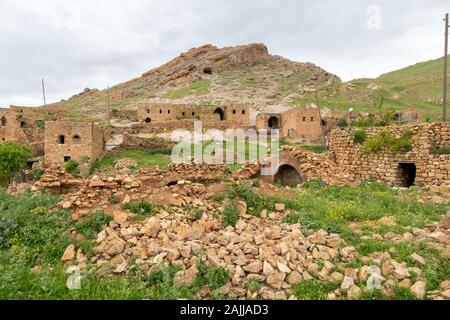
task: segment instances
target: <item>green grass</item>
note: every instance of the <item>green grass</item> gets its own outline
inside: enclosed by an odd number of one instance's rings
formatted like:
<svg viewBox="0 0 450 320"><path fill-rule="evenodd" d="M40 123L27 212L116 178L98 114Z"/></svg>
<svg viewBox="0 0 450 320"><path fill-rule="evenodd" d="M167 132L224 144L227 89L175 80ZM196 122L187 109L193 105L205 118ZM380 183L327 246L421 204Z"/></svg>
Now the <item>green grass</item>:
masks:
<svg viewBox="0 0 450 320"><path fill-rule="evenodd" d="M97 235L102 229L106 225L113 219L109 216L105 215L102 210L98 210L89 213L87 217L75 224L75 230L84 236L89 239L95 239Z"/></svg>
<svg viewBox="0 0 450 320"><path fill-rule="evenodd" d="M182 88L170 91L162 97L164 98L173 99L179 99L189 95L201 96L206 94L209 92L211 85L211 81L207 80L199 80L189 85Z"/></svg>
<svg viewBox="0 0 450 320"><path fill-rule="evenodd" d="M162 169L166 168L171 162L169 154L171 154L166 150L150 150L146 151L140 150L127 150L125 151L121 151L117 153L110 153L106 154L103 158L97 161L93 166L91 170L93 172L109 167L114 166L117 160L124 158L128 158L132 159L136 161L139 167L146 166L158 166Z"/></svg>
<svg viewBox="0 0 450 320"><path fill-rule="evenodd" d="M131 202L122 206L122 209L127 210L135 214L135 219L139 221L143 220L148 217L153 216L157 211L158 209L159 208L148 202L143 200L141 200L137 201Z"/></svg>

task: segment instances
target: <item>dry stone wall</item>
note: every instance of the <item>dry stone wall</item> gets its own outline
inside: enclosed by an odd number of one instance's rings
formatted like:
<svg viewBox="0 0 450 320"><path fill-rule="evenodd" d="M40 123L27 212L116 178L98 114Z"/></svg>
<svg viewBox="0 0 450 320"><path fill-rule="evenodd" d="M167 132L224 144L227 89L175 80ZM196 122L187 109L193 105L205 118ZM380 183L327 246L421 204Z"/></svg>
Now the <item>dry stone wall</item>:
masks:
<svg viewBox="0 0 450 320"><path fill-rule="evenodd" d="M433 149L436 145L441 148L450 145L450 125L447 123L421 124L402 126L367 128L367 140L385 131L394 137L400 137L406 128L412 130L412 150L407 152L392 152L386 147L375 153L368 153L364 151L361 145L354 142L352 137L357 129L336 130L332 132L330 140L331 150L331 155L335 160L337 166L347 170L358 180L370 178L396 186L406 186L405 176L412 175L411 170L415 170L415 184L436 185L450 186L450 155L433 154Z"/></svg>

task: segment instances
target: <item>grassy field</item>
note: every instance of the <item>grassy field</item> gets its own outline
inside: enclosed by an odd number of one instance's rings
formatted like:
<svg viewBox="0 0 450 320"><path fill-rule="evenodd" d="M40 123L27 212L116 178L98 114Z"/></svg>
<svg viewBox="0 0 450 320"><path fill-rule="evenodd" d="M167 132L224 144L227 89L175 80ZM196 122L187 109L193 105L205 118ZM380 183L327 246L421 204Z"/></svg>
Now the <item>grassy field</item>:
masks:
<svg viewBox="0 0 450 320"><path fill-rule="evenodd" d="M173 277L177 270L175 267L161 267L148 275L132 267L125 277L107 277L99 279L90 271L82 272L82 290L69 290L66 285L67 277L59 260L68 244L74 244L88 254L93 252L95 235L111 219L100 212L92 212L86 221L76 223L71 220L70 213L65 210L56 211L50 210L60 199L42 192L34 196L30 193L13 196L7 195L4 190L0 190L0 207L2 214L0 218L0 299L167 299L194 298L201 286L208 285L216 299L226 298L219 294L218 289L230 280L230 275L222 268L209 269L200 262L200 272L193 286L174 288ZM427 266L421 266L429 290L435 289L450 275L450 262L426 242L413 240L404 242L364 240L365 235L390 232L402 233L413 227L422 227L430 221L437 221L450 207L417 202L417 195L421 190L395 191L383 185L372 183L363 183L355 187L337 187L325 188L320 181L313 181L305 185L304 190L291 200L261 196L245 186L230 186L226 193L227 198L239 198L247 202L249 212L257 216L264 207L272 211L275 203L282 202L293 212L284 219L289 223L301 223L306 234L312 230L324 229L339 234L363 255L395 248L393 259L407 262L408 266L418 266L411 258L412 253L418 253L428 261ZM299 283L293 290L298 299L323 299L337 284L312 280ZM376 220L387 215L394 217L398 224L390 227L377 225ZM409 290L400 288L392 299L413 299ZM363 294L362 299L389 299L376 292ZM84 241L76 240L69 235L72 228L85 236ZM355 234L349 225L358 223L363 234ZM261 284L249 282L246 287L257 288ZM363 263L359 260L348 266L357 267ZM39 272L31 270L39 265Z"/></svg>

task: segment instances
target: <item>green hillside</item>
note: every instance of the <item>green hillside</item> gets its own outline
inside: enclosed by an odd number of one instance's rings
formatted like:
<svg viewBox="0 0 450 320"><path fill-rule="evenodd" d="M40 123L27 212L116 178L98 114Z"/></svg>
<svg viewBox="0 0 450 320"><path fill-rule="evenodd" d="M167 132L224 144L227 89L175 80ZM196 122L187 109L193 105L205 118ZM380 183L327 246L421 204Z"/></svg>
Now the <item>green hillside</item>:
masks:
<svg viewBox="0 0 450 320"><path fill-rule="evenodd" d="M333 110L341 110L345 111L352 107L358 111L374 111L380 108L385 110L392 108L397 110L408 109L417 109L422 111L425 117L429 116L432 119L436 119L441 116L441 111L443 79L443 58L424 62L385 74L375 79L359 79L344 83L339 91L335 94L319 93L317 98L320 104ZM300 105L306 102L312 102L317 101L315 94L311 94L299 99L294 99L294 103Z"/></svg>

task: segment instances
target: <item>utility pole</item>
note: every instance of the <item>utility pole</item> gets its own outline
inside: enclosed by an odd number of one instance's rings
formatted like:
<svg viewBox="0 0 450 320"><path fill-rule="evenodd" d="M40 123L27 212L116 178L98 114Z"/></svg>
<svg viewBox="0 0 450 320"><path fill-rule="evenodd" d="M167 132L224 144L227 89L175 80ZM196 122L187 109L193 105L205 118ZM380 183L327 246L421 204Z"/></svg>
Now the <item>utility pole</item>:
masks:
<svg viewBox="0 0 450 320"><path fill-rule="evenodd" d="M111 112L110 97L110 88L108 84L107 88L108 100L108 123L110 126L111 122Z"/></svg>
<svg viewBox="0 0 450 320"><path fill-rule="evenodd" d="M445 17L445 43L444 64L444 79L443 84L444 82L443 101L443 108L442 121L445 122L447 121L447 109L448 87L448 42L449 20L449 14L447 13Z"/></svg>
<svg viewBox="0 0 450 320"><path fill-rule="evenodd" d="M45 90L44 79L41 79L42 86L43 98L44 102L44 106L46 106L46 99Z"/></svg>

